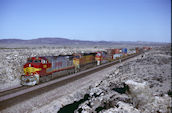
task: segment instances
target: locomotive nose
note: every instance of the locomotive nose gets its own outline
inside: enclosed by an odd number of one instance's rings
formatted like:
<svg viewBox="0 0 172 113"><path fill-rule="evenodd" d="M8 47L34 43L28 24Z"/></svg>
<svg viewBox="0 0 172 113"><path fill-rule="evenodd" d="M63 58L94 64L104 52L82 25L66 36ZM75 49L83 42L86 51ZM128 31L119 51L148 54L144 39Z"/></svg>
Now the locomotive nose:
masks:
<svg viewBox="0 0 172 113"><path fill-rule="evenodd" d="M32 75L38 71L42 70L40 69L42 68L39 68L39 65L29 64L27 64L24 69L25 76L26 75Z"/></svg>

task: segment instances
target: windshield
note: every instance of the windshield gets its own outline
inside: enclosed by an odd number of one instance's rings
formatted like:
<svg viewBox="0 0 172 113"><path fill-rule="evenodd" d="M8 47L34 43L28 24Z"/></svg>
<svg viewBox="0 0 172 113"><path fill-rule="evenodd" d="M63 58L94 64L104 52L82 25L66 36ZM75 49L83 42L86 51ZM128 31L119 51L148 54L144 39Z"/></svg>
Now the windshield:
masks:
<svg viewBox="0 0 172 113"><path fill-rule="evenodd" d="M41 63L41 60L33 60L34 63Z"/></svg>
<svg viewBox="0 0 172 113"><path fill-rule="evenodd" d="M97 56L101 56L101 53L97 53Z"/></svg>
<svg viewBox="0 0 172 113"><path fill-rule="evenodd" d="M79 59L80 57L81 56L76 56L73 58L75 58Z"/></svg>
<svg viewBox="0 0 172 113"><path fill-rule="evenodd" d="M27 60L27 63L32 63L34 61L32 60Z"/></svg>

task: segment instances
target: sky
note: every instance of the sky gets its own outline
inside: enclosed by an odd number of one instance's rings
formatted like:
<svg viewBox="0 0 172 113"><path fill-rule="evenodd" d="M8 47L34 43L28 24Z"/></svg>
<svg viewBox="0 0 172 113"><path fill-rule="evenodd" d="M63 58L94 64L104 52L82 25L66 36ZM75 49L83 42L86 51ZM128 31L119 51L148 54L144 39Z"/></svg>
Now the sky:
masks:
<svg viewBox="0 0 172 113"><path fill-rule="evenodd" d="M57 37L64 38L81 40L100 41L141 41L166 42L171 42L171 0L0 0L0 39L7 39L11 38L20 39L32 39L46 37Z"/></svg>

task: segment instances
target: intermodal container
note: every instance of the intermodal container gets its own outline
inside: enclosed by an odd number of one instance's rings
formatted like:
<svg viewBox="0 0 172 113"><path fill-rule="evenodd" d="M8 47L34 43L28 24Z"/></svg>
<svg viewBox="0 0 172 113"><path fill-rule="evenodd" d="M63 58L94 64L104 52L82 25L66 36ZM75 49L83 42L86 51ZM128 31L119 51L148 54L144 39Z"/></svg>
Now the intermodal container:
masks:
<svg viewBox="0 0 172 113"><path fill-rule="evenodd" d="M134 48L136 49L136 53L139 53L139 48L138 47Z"/></svg>
<svg viewBox="0 0 172 113"><path fill-rule="evenodd" d="M132 54L132 49L128 49L127 54Z"/></svg>
<svg viewBox="0 0 172 113"><path fill-rule="evenodd" d="M113 49L107 49L107 54L110 55L113 53Z"/></svg>
<svg viewBox="0 0 172 113"><path fill-rule="evenodd" d="M127 48L122 48L122 53L128 54L127 53Z"/></svg>
<svg viewBox="0 0 172 113"><path fill-rule="evenodd" d="M120 48L119 51L119 53L122 53L122 48Z"/></svg>
<svg viewBox="0 0 172 113"><path fill-rule="evenodd" d="M118 54L120 53L119 49L114 49L115 52L113 53Z"/></svg>
<svg viewBox="0 0 172 113"><path fill-rule="evenodd" d="M113 55L113 59L114 59L118 58L122 56L121 54L115 54Z"/></svg>

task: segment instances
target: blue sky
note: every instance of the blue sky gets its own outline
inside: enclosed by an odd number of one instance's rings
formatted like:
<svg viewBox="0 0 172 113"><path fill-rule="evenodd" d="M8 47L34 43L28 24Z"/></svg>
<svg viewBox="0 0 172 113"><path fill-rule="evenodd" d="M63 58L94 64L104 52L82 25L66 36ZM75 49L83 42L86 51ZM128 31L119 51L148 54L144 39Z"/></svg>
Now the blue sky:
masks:
<svg viewBox="0 0 172 113"><path fill-rule="evenodd" d="M0 0L0 39L14 38L23 39L30 39L44 37L57 37L73 39L100 41L98 40L115 41L143 41L166 42L171 42L171 0Z"/></svg>

